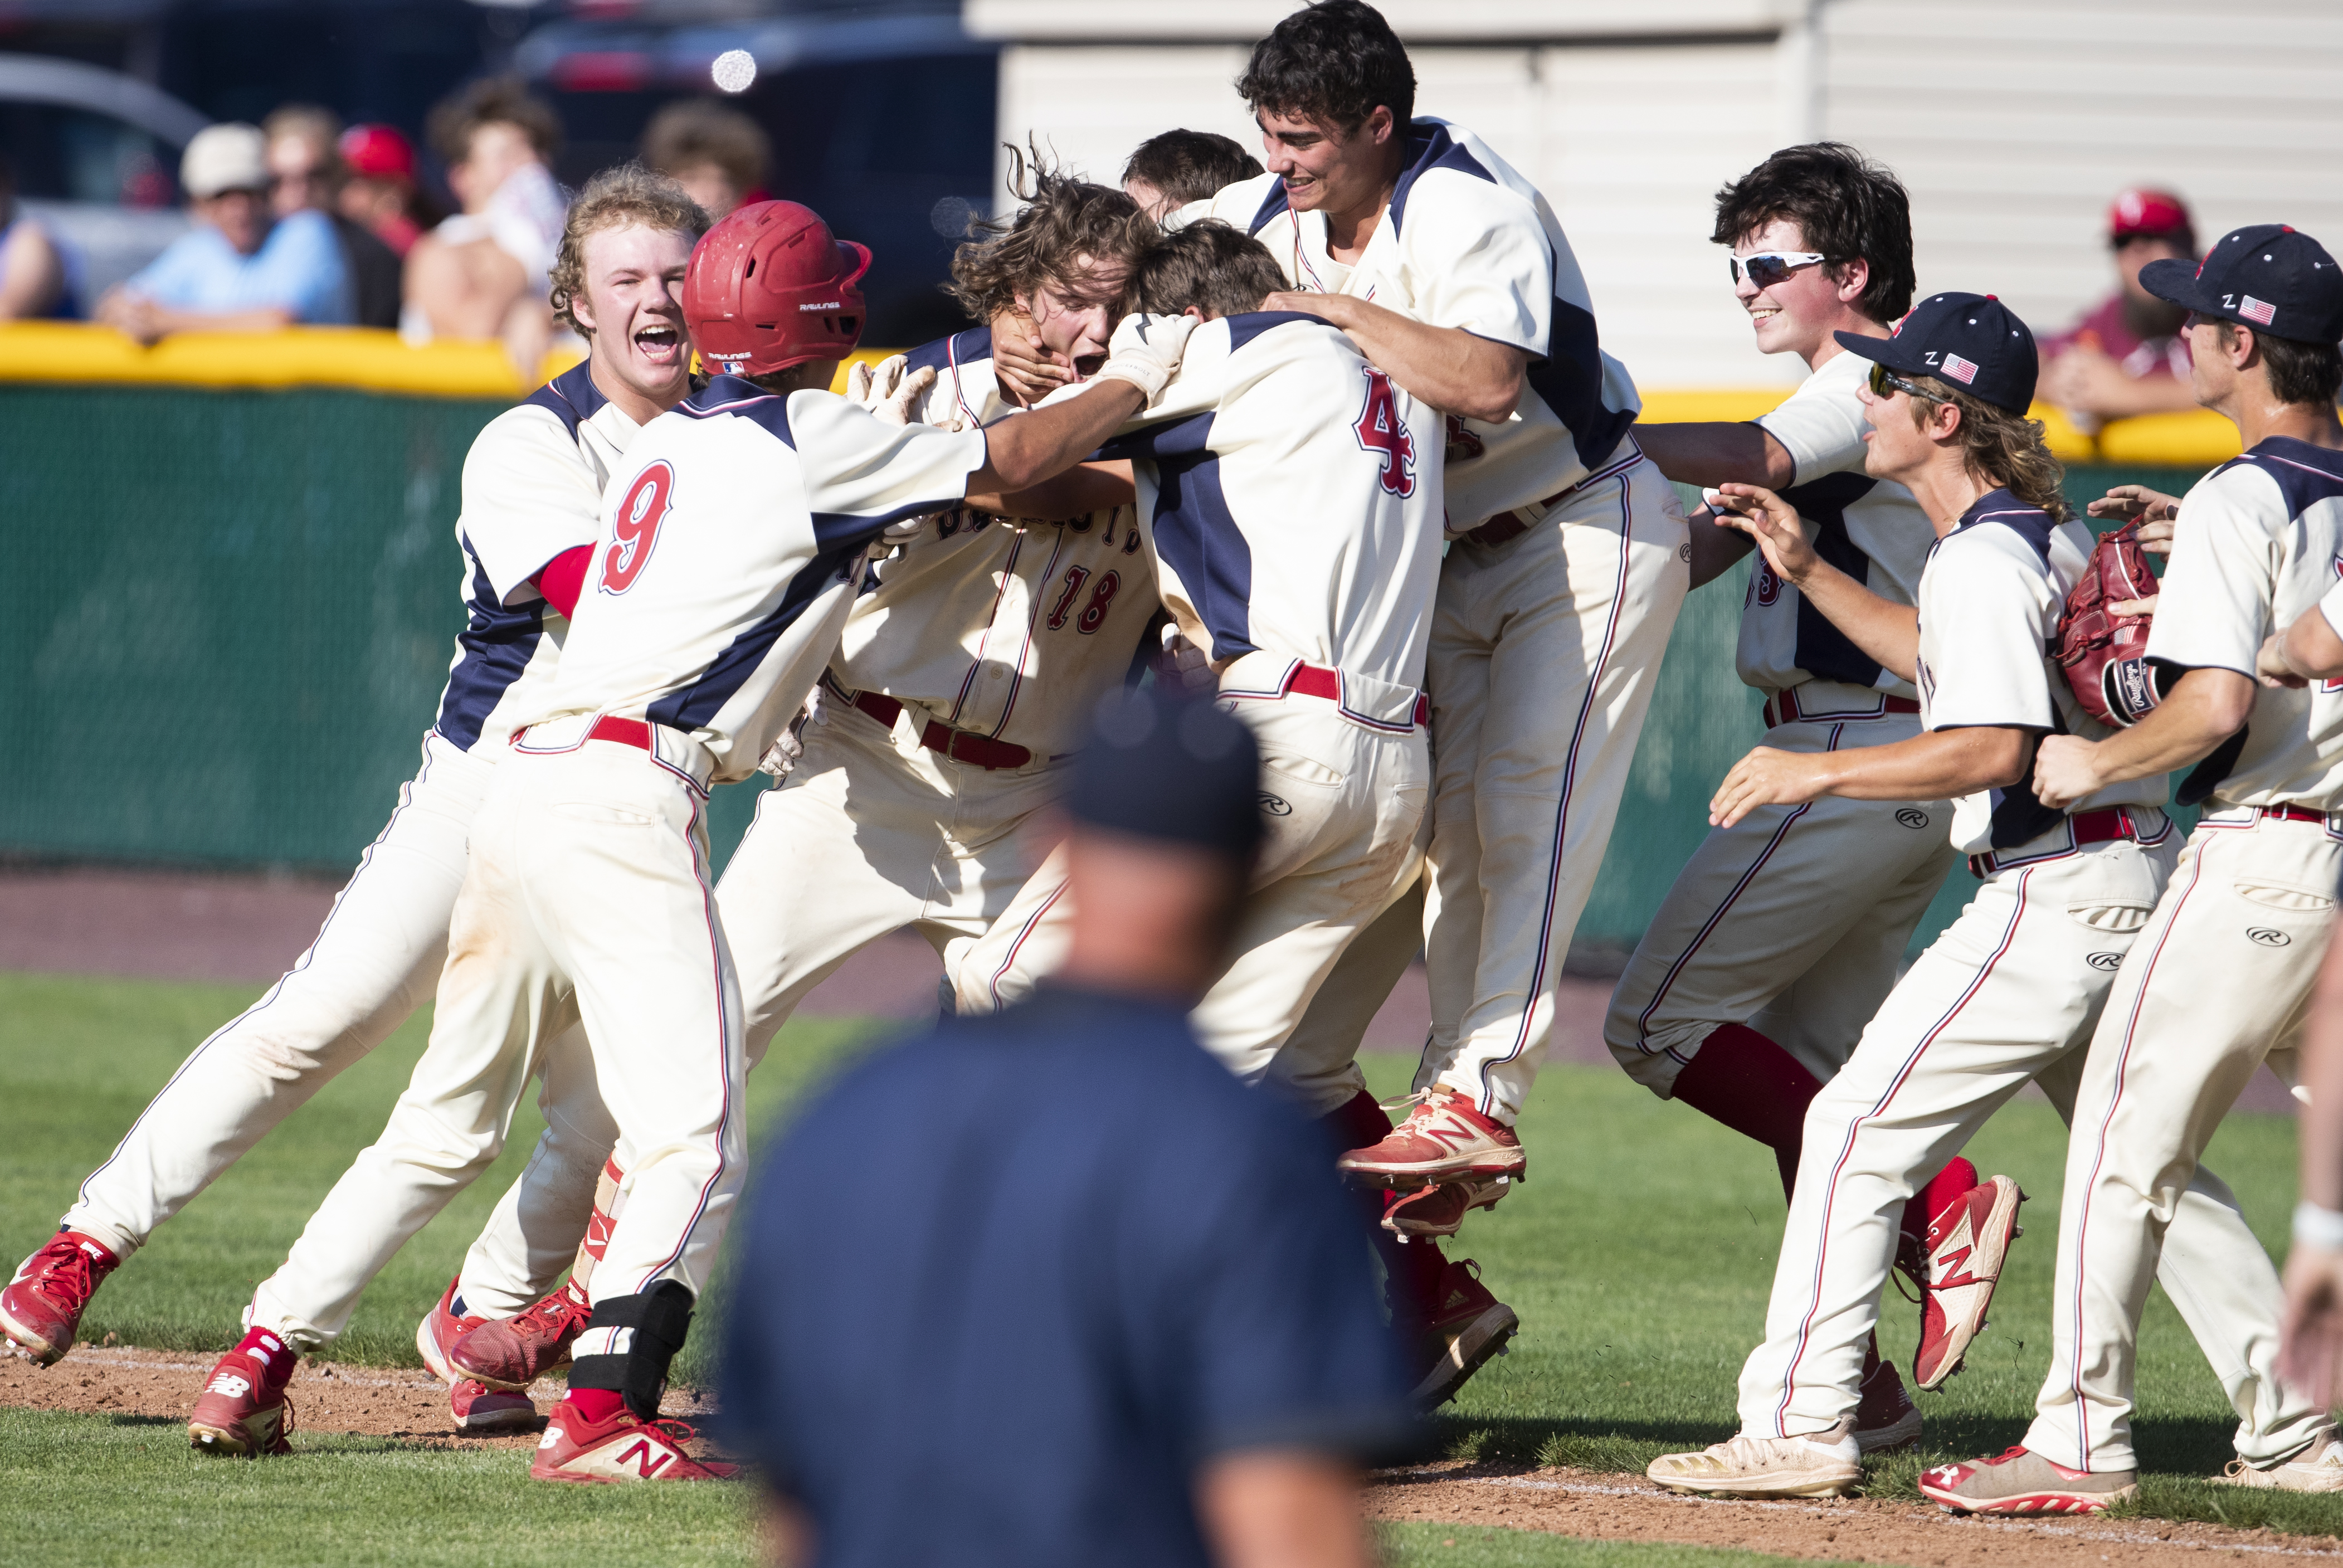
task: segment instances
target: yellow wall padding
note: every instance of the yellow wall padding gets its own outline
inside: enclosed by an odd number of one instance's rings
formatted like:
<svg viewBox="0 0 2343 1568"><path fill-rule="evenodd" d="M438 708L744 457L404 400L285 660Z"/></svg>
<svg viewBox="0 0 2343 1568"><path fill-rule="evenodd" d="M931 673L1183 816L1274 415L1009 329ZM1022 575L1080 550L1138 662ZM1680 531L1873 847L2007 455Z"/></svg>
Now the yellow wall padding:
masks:
<svg viewBox="0 0 2343 1568"><path fill-rule="evenodd" d="M166 384L208 387L337 387L402 395L488 399L514 398L578 362L574 352L549 357L536 383L525 383L495 342L439 342L411 347L388 330L298 327L264 334L178 334L146 348L108 327L79 323L33 322L0 325L0 382ZM2031 412L2045 422L2051 449L2065 462L2204 467L2238 454L2235 427L2210 412L2156 415L2115 422L2093 437L2077 429L2056 410L2039 404ZM1752 420L1778 405L1789 389L1774 387L1654 391L1645 394L1643 418L1653 423ZM871 348L854 358L874 362L892 351ZM844 366L835 387L843 387Z"/></svg>

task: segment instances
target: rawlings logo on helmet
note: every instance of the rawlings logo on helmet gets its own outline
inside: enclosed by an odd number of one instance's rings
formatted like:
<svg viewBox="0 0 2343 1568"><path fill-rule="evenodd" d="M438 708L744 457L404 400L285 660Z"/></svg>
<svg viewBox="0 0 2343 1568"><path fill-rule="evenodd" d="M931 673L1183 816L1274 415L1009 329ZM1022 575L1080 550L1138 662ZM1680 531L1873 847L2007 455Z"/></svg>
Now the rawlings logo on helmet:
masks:
<svg viewBox="0 0 2343 1568"><path fill-rule="evenodd" d="M871 260L868 247L836 239L820 216L797 203L768 200L737 209L709 230L694 249L685 279L683 307L687 326L701 358L729 375L764 376L812 361L845 358L858 347L866 315L860 282Z"/></svg>

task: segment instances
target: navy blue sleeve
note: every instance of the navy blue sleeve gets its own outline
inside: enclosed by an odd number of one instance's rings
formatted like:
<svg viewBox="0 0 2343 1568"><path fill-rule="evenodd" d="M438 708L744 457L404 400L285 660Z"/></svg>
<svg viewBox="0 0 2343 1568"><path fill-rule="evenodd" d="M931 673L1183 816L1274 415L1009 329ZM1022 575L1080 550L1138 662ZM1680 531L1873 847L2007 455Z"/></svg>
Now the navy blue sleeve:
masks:
<svg viewBox="0 0 2343 1568"><path fill-rule="evenodd" d="M766 1161L751 1181L739 1250L735 1257L718 1357L719 1415L714 1424L724 1446L759 1467L776 1490L789 1493L796 1467L789 1452L789 1435L798 1428L790 1416L782 1365L775 1351L785 1328L779 1320L787 1297L775 1288L786 1267L785 1234L779 1221L789 1212L780 1171L789 1151L784 1146Z"/></svg>
<svg viewBox="0 0 2343 1568"><path fill-rule="evenodd" d="M1371 1461L1403 1448L1414 1432L1407 1382L1373 1284L1370 1237L1343 1194L1318 1131L1281 1107L1262 1102L1227 1129L1248 1147L1188 1172L1178 1199L1194 1222L1182 1225L1177 1276L1159 1282L1183 1372L1188 1441L1192 1460L1245 1450L1302 1449Z"/></svg>

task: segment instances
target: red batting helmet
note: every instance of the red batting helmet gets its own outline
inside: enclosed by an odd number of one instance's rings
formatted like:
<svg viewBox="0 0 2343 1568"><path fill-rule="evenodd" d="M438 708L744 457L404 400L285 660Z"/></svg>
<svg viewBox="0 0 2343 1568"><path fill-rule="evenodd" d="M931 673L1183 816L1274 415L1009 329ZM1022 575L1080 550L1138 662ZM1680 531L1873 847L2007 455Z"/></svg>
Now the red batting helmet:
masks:
<svg viewBox="0 0 2343 1568"><path fill-rule="evenodd" d="M836 240L820 216L797 203L775 200L740 206L709 229L693 250L685 282L683 307L687 326L701 358L720 374L765 375L812 360L845 357L859 343L865 313L859 281L870 264L870 252L861 245Z"/></svg>

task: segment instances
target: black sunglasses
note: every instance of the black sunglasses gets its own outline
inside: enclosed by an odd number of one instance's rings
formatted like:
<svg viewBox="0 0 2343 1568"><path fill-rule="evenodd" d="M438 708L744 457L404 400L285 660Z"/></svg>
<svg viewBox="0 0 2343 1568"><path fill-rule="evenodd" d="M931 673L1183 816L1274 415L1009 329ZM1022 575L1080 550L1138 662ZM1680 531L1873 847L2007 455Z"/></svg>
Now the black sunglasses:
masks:
<svg viewBox="0 0 2343 1568"><path fill-rule="evenodd" d="M1910 381L1892 374L1884 364L1874 361L1869 371L1869 386L1874 397L1884 397L1892 389L1935 403L1951 405L1952 399L1928 391Z"/></svg>

